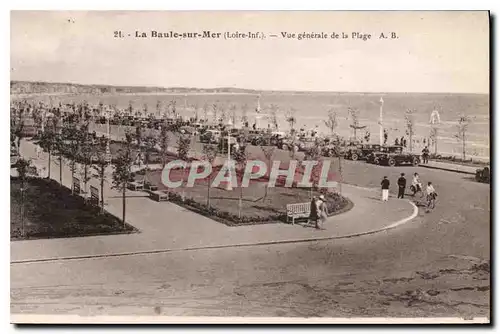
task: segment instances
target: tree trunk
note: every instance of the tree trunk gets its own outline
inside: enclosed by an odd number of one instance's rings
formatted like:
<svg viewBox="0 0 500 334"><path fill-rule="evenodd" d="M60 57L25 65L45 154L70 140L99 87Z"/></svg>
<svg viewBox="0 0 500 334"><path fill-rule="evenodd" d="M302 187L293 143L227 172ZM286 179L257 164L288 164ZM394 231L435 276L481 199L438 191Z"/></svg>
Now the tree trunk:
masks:
<svg viewBox="0 0 500 334"><path fill-rule="evenodd" d="M339 174L340 178L339 183L339 192L341 196L342 194L342 183L343 181L342 170L341 157L340 156L338 157L339 161Z"/></svg>
<svg viewBox="0 0 500 334"><path fill-rule="evenodd" d="M100 167L102 168L100 178L101 202L101 212L105 211L104 210L104 196L103 192L104 188L104 176L105 170L104 165Z"/></svg>
<svg viewBox="0 0 500 334"><path fill-rule="evenodd" d="M23 238L25 235L24 216L23 208L24 206L24 182L22 179L21 184L21 201L20 210L21 228L21 234Z"/></svg>
<svg viewBox="0 0 500 334"><path fill-rule="evenodd" d="M207 207L210 208L210 190L211 182L211 178L209 175L209 180L207 188Z"/></svg>
<svg viewBox="0 0 500 334"><path fill-rule="evenodd" d="M463 132L462 137L462 142L463 146L462 148L463 162L465 162L466 158L466 145L465 132Z"/></svg>
<svg viewBox="0 0 500 334"><path fill-rule="evenodd" d="M60 183L61 187L63 185L62 176L62 167L63 169L62 162L62 155L63 154L59 155L59 168L60 166L59 170L60 176L59 174Z"/></svg>
<svg viewBox="0 0 500 334"><path fill-rule="evenodd" d="M75 162L73 161L70 166L71 172L71 187L72 195L74 195L74 187L73 183L75 168Z"/></svg>
<svg viewBox="0 0 500 334"><path fill-rule="evenodd" d="M48 154L49 152L48 161L48 179L52 178L51 177L51 153L49 150Z"/></svg>
<svg viewBox="0 0 500 334"><path fill-rule="evenodd" d="M87 189L88 181L88 167L87 163L84 167L84 193L86 194L88 193Z"/></svg>
<svg viewBox="0 0 500 334"><path fill-rule="evenodd" d="M126 183L123 183L122 190L123 191L122 196L122 201L123 207L122 214L123 228L125 228L126 210Z"/></svg>
<svg viewBox="0 0 500 334"><path fill-rule="evenodd" d="M239 203L239 207L238 218L241 219L242 204L243 188L240 183L240 190Z"/></svg>

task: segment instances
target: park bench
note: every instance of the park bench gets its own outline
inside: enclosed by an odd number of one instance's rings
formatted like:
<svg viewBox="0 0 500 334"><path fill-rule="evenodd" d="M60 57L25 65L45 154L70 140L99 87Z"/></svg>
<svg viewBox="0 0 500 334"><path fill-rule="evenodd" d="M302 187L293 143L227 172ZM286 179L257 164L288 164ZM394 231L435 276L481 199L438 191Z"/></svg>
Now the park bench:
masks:
<svg viewBox="0 0 500 334"><path fill-rule="evenodd" d="M169 194L168 190L157 190L155 191L150 191L150 193L149 193L151 198L159 202L164 201L168 201L169 199Z"/></svg>
<svg viewBox="0 0 500 334"><path fill-rule="evenodd" d="M310 212L310 208L311 204L308 202L304 202L306 203L301 203L287 204L286 207L287 217L287 221L288 223L291 218L292 222L292 226L295 222L295 219L302 218L309 218Z"/></svg>
<svg viewBox="0 0 500 334"><path fill-rule="evenodd" d="M128 188L131 190L135 190L135 191L139 190L143 190L144 188L144 180L140 180L138 181L129 182L128 184Z"/></svg>

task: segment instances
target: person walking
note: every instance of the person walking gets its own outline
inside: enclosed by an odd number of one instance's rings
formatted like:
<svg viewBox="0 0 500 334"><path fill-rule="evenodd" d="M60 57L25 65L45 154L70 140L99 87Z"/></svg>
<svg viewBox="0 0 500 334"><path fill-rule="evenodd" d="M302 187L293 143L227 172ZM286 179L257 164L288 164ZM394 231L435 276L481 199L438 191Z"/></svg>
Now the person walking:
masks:
<svg viewBox="0 0 500 334"><path fill-rule="evenodd" d="M320 195L316 203L317 203L317 207L318 219L316 224L316 228L319 229L324 229L323 225L326 220L328 216L328 214L326 202L324 195Z"/></svg>
<svg viewBox="0 0 500 334"><path fill-rule="evenodd" d="M388 176L384 176L382 182L381 181L382 193L382 201L386 202L387 201L388 201L389 194L389 190L390 182L387 177Z"/></svg>
<svg viewBox="0 0 500 334"><path fill-rule="evenodd" d="M319 219L317 207L317 198L315 197L313 197L310 204L310 209L309 222L314 222L316 227L317 229L318 227L318 219Z"/></svg>
<svg viewBox="0 0 500 334"><path fill-rule="evenodd" d="M403 173L401 173L401 175L397 182L398 184L398 200L399 198L403 199L404 197L406 185L406 179L404 176L406 175Z"/></svg>

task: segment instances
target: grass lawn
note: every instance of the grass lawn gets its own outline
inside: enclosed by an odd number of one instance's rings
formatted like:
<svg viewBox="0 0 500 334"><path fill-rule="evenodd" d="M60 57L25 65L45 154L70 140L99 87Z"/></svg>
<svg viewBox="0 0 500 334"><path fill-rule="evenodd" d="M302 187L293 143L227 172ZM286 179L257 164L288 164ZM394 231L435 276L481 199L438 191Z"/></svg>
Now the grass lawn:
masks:
<svg viewBox="0 0 500 334"><path fill-rule="evenodd" d="M120 219L106 212L101 214L98 209L86 204L82 197L71 195L71 190L65 187L61 187L56 181L37 178L27 180L27 189L24 194L24 215L25 237L22 236L20 180L16 178L11 178L11 208L10 212L11 218L11 240L72 237L77 237L97 235L128 233L135 232L135 228L127 224L124 226Z"/></svg>
<svg viewBox="0 0 500 334"><path fill-rule="evenodd" d="M219 188L210 188L210 206L220 213L225 213L226 219L217 219L214 212L206 214L211 217L228 225L240 225L284 222L286 218L286 204L310 202L311 198L310 190L305 188L289 188L281 187L269 188L267 194L264 199L266 182L257 182L251 182L249 188L243 188L241 215L244 219L239 219L239 206L240 188L235 188L230 191ZM199 180L194 187L188 188L181 187L169 190L181 197L183 192L188 202L193 201L197 203L196 208L198 212L204 215L206 210L208 185L207 180ZM332 215L344 212L352 207L352 202L345 198L336 194L331 194L327 197L329 214ZM147 178L151 183L158 185L159 189L167 189L161 182L161 171L153 171L148 173ZM314 191L312 195L319 195L319 191Z"/></svg>

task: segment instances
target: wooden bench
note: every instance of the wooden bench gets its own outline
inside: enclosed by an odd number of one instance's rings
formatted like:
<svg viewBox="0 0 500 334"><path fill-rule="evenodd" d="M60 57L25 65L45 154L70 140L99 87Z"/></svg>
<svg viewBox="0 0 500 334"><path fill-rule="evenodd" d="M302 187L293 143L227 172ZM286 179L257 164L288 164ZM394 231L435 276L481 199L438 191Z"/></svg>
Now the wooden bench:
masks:
<svg viewBox="0 0 500 334"><path fill-rule="evenodd" d="M158 190L156 191L150 191L150 193L149 193L151 198L159 202L164 201L168 201L169 199L169 194L168 190Z"/></svg>
<svg viewBox="0 0 500 334"><path fill-rule="evenodd" d="M287 221L288 223L291 217L292 222L292 226L295 222L295 219L300 218L309 218L310 212L310 208L311 204L308 202L304 202L306 203L300 203L288 204L286 205L287 217Z"/></svg>

